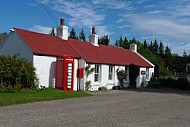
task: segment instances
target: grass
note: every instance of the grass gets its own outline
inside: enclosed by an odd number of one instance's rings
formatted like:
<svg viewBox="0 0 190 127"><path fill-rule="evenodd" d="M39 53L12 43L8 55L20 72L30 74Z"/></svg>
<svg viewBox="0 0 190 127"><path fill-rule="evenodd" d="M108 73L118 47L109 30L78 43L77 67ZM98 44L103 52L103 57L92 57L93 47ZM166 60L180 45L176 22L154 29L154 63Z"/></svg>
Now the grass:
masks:
<svg viewBox="0 0 190 127"><path fill-rule="evenodd" d="M50 100L63 99L68 98L81 97L90 96L90 95L83 92L66 92L56 89L52 89L52 88L50 89L46 89L37 91L29 92L23 92L7 93L0 93L0 106L6 106L16 104L27 103L32 102L45 101Z"/></svg>

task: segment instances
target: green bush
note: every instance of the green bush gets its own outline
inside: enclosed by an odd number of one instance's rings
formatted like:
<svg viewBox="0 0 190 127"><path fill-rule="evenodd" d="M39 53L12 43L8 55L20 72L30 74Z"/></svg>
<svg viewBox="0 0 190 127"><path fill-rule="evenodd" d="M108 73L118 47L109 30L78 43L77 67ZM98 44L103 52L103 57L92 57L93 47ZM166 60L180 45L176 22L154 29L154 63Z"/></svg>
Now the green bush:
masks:
<svg viewBox="0 0 190 127"><path fill-rule="evenodd" d="M123 80L125 79L126 75L126 74L125 70L121 70L123 69L119 70L118 68L117 72L117 76L119 81L121 85L121 88L123 88L123 84L124 84Z"/></svg>
<svg viewBox="0 0 190 127"><path fill-rule="evenodd" d="M0 87L2 89L4 89L4 86L5 86L6 89L12 91L12 89L20 89L19 87L21 87L21 89L32 88L35 88L37 84L38 80L35 73L35 69L32 64L33 63L28 62L28 61L23 59L19 59L18 55L14 55L13 57L7 56L9 57L4 56L0 56L0 84L3 85L5 85ZM17 85L19 84L20 86ZM16 84L16 88L15 86Z"/></svg>
<svg viewBox="0 0 190 127"><path fill-rule="evenodd" d="M182 78L175 79L169 78L165 79L160 79L161 85L161 87L174 88L184 90L190 90L190 83L186 80L188 79Z"/></svg>
<svg viewBox="0 0 190 127"><path fill-rule="evenodd" d="M148 87L153 88L159 88L160 87L160 83L158 79L158 77L157 79L154 75L150 80L148 84Z"/></svg>

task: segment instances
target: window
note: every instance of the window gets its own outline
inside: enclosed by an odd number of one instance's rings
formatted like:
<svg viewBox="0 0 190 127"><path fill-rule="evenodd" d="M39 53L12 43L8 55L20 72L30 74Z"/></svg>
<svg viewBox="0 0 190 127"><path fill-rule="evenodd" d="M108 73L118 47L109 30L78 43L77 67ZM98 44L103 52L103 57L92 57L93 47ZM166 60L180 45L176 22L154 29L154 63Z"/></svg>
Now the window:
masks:
<svg viewBox="0 0 190 127"><path fill-rule="evenodd" d="M100 71L100 66L99 65L95 65L95 71L94 80L95 82L99 81Z"/></svg>
<svg viewBox="0 0 190 127"><path fill-rule="evenodd" d="M109 80L113 80L113 76L114 72L113 74L114 70L114 67L113 66L109 66L109 74L108 78Z"/></svg>

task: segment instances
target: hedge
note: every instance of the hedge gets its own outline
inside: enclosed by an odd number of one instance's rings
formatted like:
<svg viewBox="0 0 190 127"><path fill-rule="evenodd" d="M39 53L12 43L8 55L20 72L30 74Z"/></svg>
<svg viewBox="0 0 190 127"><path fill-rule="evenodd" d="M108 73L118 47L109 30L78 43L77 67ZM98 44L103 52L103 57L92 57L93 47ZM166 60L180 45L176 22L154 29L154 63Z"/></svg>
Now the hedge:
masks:
<svg viewBox="0 0 190 127"><path fill-rule="evenodd" d="M37 86L38 81L37 77L35 73L35 69L31 63L24 59L20 59L17 54L11 57L9 56L4 56L0 55L0 88L2 88L2 86L7 88L10 87L14 87L20 85L22 89L29 88L33 88Z"/></svg>

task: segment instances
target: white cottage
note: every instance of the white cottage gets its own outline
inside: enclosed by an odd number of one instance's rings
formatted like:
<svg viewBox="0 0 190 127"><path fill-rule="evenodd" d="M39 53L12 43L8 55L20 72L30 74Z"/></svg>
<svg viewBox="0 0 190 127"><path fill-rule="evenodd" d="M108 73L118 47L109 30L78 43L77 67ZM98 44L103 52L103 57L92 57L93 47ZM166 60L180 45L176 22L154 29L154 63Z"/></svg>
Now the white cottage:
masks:
<svg viewBox="0 0 190 127"><path fill-rule="evenodd" d="M95 28L92 28L92 33L89 38L89 42L82 41L68 38L68 27L64 25L64 19L61 19L60 25L57 29L57 36L53 36L34 32L16 28L13 29L9 36L0 47L0 54L5 55L13 55L19 53L21 57L31 61L36 69L36 73L39 79L39 86L51 87L61 89L65 91L70 91L85 90L85 84L87 80L86 78L85 67L91 64L91 68L95 68L95 70L88 78L91 82L91 86L90 90L94 91L103 86L107 87L107 89L111 89L115 86L120 86L116 73L117 69L122 69L126 71L125 87L128 87L130 85L129 76L129 65L133 64L139 67L139 75L137 78L137 82L136 86L139 87L143 83L146 85L149 80L154 72L154 65L137 52L137 45L135 44L130 45L130 50L116 47L112 46L107 46L98 44L98 36L96 33Z"/></svg>

